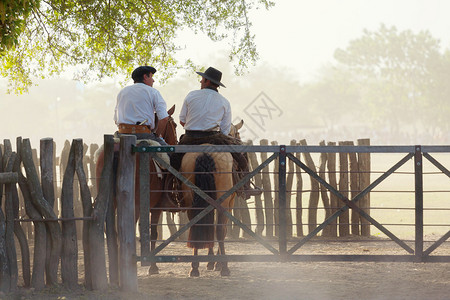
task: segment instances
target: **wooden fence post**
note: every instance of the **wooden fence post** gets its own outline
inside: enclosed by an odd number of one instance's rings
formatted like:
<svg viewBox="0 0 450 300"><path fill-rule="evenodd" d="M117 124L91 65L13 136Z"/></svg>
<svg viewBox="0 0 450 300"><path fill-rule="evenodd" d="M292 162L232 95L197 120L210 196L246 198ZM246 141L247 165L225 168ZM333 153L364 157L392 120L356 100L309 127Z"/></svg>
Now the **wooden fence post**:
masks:
<svg viewBox="0 0 450 300"><path fill-rule="evenodd" d="M359 174L357 158L357 153L353 152L349 152L349 157L350 181L350 194L351 198L350 200L354 198L359 192ZM351 212L351 231L352 235L356 235L356 236L360 235L360 229L359 222L360 216L358 212L352 209ZM353 146L354 142L349 140L348 145Z"/></svg>
<svg viewBox="0 0 450 300"><path fill-rule="evenodd" d="M14 232L19 243L21 251L20 250L22 261L22 275L24 282L24 287L30 287L31 283L30 257L30 252L26 234L22 226L19 222L14 222ZM14 209L14 218L18 219L20 215L21 210L25 216L24 210L25 212L23 197L20 192L20 197L18 192L17 185L14 185L13 193ZM13 167L14 173L18 174L16 170L20 168L21 161L20 154L21 143L21 139L18 138L17 147L17 155L15 163ZM27 222L28 226L31 222Z"/></svg>
<svg viewBox="0 0 450 300"><path fill-rule="evenodd" d="M256 224L256 228L255 230L256 234L262 235L262 233L264 229L264 218L263 207L261 197L261 195L257 195L256 197L255 195L255 212ZM250 162L251 166L251 170L255 169L259 164L257 158L256 153L254 152L249 152L248 155ZM254 176L255 180L255 185L259 187L262 187L262 178L261 173L258 173ZM253 143L250 139L246 144L251 146L254 144Z"/></svg>
<svg viewBox="0 0 450 300"><path fill-rule="evenodd" d="M317 226L317 212L319 197L319 183L314 179L310 175L311 189L309 202L308 225L308 232L311 233ZM305 160L306 166L314 172L316 172L316 168L313 160L310 153L304 152L303 156ZM300 145L304 146L308 145L305 139L300 140Z"/></svg>
<svg viewBox="0 0 450 300"><path fill-rule="evenodd" d="M333 153L327 153L327 164L329 183L335 190L337 190L337 186L336 163L336 153L332 152ZM334 214L338 209L339 202L338 198L334 193L330 193L330 200L331 214ZM337 219L334 219L330 224L330 235L334 237L337 237ZM328 142L328 146L334 146L337 144L334 142Z"/></svg>
<svg viewBox="0 0 450 300"><path fill-rule="evenodd" d="M41 177L41 185L44 199L46 200L54 213L55 194L54 189L53 156L54 158L53 140L50 138L40 139L40 155ZM47 284L57 284L57 274L59 262L59 254L52 250L52 244L50 238L46 238L46 276ZM48 237L50 237L50 228L47 223L46 228Z"/></svg>
<svg viewBox="0 0 450 300"><path fill-rule="evenodd" d="M266 237L273 237L274 231L274 207L272 199L271 187L270 178L270 170L268 165L262 171L262 177L264 201L265 210L266 228ZM261 152L261 161L264 162L267 158L267 152ZM269 140L265 139L260 140L260 145L264 146L268 146L268 141Z"/></svg>
<svg viewBox="0 0 450 300"><path fill-rule="evenodd" d="M293 184L295 169L295 165L293 161L289 159L288 162L288 170L286 182L286 220L287 224L286 225L286 230L287 238L291 238L293 229L292 226L292 219L291 200L292 194ZM290 143L291 147L296 145L296 140L291 140Z"/></svg>
<svg viewBox="0 0 450 300"><path fill-rule="evenodd" d="M339 155L339 168L340 172L339 183L339 192L344 196L348 198L348 191L349 187L348 178L348 153L344 153L340 152ZM349 211L347 210L339 216L339 236L347 236L350 234L349 229ZM339 142L339 146L345 146L347 142ZM339 207L343 207L343 202L339 200Z"/></svg>
<svg viewBox="0 0 450 300"><path fill-rule="evenodd" d="M94 206L93 214L94 218L89 229L90 259L92 274L92 288L95 290L102 290L106 289L108 285L107 283L106 262L104 234L105 222L109 202L111 202L114 175L113 174L114 139L112 135L104 135L104 146L103 167L101 177L99 180L98 193ZM109 257L111 261L113 258Z"/></svg>
<svg viewBox="0 0 450 300"><path fill-rule="evenodd" d="M139 153L137 158L135 158L139 160L139 199L145 199L145 201L140 201L139 231L140 233L140 245L141 257L145 257L149 256L150 252L150 231L152 226L157 226L157 224L150 224L150 200L151 196L150 185L150 168L151 158L149 153L142 152L144 153ZM139 143L139 147L145 147L150 146L145 140Z"/></svg>
<svg viewBox="0 0 450 300"><path fill-rule="evenodd" d="M303 212L303 202L302 204L303 196L303 186L302 171L300 167L296 164L295 166L297 182L296 183L296 227L297 237L300 237L304 235L303 226L303 222L302 218ZM301 160L301 153L299 152L295 154L295 155L298 160ZM297 143L298 146L301 143Z"/></svg>
<svg viewBox="0 0 450 300"><path fill-rule="evenodd" d="M135 154L131 152L132 145L136 145L136 137L133 135L122 135L120 139L119 162L118 168L117 189L118 221L119 257L119 284L122 290L127 291L137 291L137 266L135 258L136 253L135 224L134 192L135 186L135 171L136 165L135 158Z"/></svg>
<svg viewBox="0 0 450 300"><path fill-rule="evenodd" d="M4 265L8 266L7 275L8 281L7 292L13 292L17 290L18 273L17 260L17 256L14 239L14 223L13 190L13 186L17 181L18 178L17 173L13 173L13 168L16 158L16 153L9 151L8 156L3 157L3 175L1 179L0 184L5 186L4 190L5 198L5 212L6 218L5 222L6 228L0 235L2 240L4 237L4 242L6 253L6 260L3 261L2 269L5 270ZM0 272L0 274L5 275L5 272ZM4 220L0 220L1 224ZM0 206L0 212L1 210L1 204Z"/></svg>
<svg viewBox="0 0 450 300"><path fill-rule="evenodd" d="M320 185L320 193L325 213L325 219L327 219L331 216L330 201L328 195L328 190L322 185ZM327 154L324 152L320 154L319 171L319 175L322 179L326 181L326 176L325 172L327 160ZM331 236L331 225L325 227L322 234L324 236ZM321 146L325 146L325 141L322 140L319 144Z"/></svg>
<svg viewBox="0 0 450 300"><path fill-rule="evenodd" d="M359 190L364 190L370 183L370 174L371 166L370 153L358 153L358 168L360 173L359 180ZM361 229L361 236L370 236L370 224L368 220L364 218L360 217ZM366 213L370 215L370 193L367 193L360 201L360 206ZM358 139L357 143L361 146L370 146L370 139Z"/></svg>
<svg viewBox="0 0 450 300"><path fill-rule="evenodd" d="M52 208L44 198L32 157L32 152L29 139L24 139L21 144L21 151L20 155L26 172L27 178L22 180L22 185L21 182L21 173L19 173L19 185L20 185L25 198L26 193L29 200L30 198L32 203L28 205L27 214L34 219L40 219L42 216L49 220L56 220L57 218ZM50 237L52 240L52 251L54 252L53 257L59 257L61 249L62 241L61 229L58 222L47 222L50 229ZM35 222L35 229L36 226L40 227L39 232L41 231L43 236L42 242L44 247L43 251L40 255L36 254L36 246L34 258L38 260L40 264L42 259L42 265L45 266L45 226L39 222ZM41 274L39 272L39 278L38 282L35 282L35 286L41 287L44 279L40 279ZM33 284L33 279L35 272L33 267L32 286ZM34 245L38 245L36 241ZM36 235L38 232L36 229Z"/></svg>
<svg viewBox="0 0 450 300"><path fill-rule="evenodd" d="M74 191L75 157L75 145L73 141L69 153L66 167L64 173L61 196L61 204L62 218L69 219L62 222L63 239L63 243L61 261L61 273L63 284L70 289L75 289L78 285L78 252L77 235L76 222L73 220L74 216Z"/></svg>
<svg viewBox="0 0 450 300"><path fill-rule="evenodd" d="M90 217L92 214L92 203L90 191L87 181L86 174L85 175L86 166L83 162L87 147L83 150L83 143L82 139L76 139L72 142L75 144L74 155L75 153L75 159L74 163L80 189L80 196L82 207L82 217ZM92 265L90 259L89 233L90 221L85 220L82 222L78 222L82 224L81 230L82 234L83 254L85 275L84 277L85 287L90 290L92 290Z"/></svg>
<svg viewBox="0 0 450 300"><path fill-rule="evenodd" d="M273 205L274 209L273 210L274 222L275 236L278 237L279 235L280 222L279 217L279 207L280 209L279 200L279 175L278 177L279 171L279 158L276 158L274 161L273 173L274 191ZM278 145L277 141L273 141L272 140L271 145L275 146Z"/></svg>

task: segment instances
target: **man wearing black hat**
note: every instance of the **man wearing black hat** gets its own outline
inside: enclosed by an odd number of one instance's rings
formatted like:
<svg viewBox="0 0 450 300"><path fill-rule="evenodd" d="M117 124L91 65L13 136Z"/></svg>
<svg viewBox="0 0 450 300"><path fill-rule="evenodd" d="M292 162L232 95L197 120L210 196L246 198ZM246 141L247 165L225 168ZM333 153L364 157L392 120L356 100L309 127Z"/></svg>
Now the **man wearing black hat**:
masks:
<svg viewBox="0 0 450 300"><path fill-rule="evenodd" d="M230 102L218 92L219 86L226 87L221 83L222 73L213 67L209 67L205 72L195 72L202 77L201 82L201 89L190 92L184 100L180 115L180 123L185 128L185 133L180 139L179 144L191 145L195 145L207 143L218 145L243 145L240 140L228 135L230 131L232 118ZM248 173L248 161L246 153L231 153L234 159L238 164L238 168L237 172L241 174L241 178ZM261 190L251 188L249 180L244 187L244 196L247 200L250 196L261 194ZM178 170L180 169L183 153L174 153L171 157L171 165Z"/></svg>
<svg viewBox="0 0 450 300"><path fill-rule="evenodd" d="M134 84L126 87L121 90L117 97L117 102L114 115L114 120L118 128L118 133L127 134L134 134L139 139L152 139L157 141L162 144L166 145L165 141L160 137L156 136L153 131L156 127L155 112L161 124L168 121L167 106L159 91L152 87L154 82L153 76L156 72L156 69L150 66L141 66L132 71L132 77Z"/></svg>

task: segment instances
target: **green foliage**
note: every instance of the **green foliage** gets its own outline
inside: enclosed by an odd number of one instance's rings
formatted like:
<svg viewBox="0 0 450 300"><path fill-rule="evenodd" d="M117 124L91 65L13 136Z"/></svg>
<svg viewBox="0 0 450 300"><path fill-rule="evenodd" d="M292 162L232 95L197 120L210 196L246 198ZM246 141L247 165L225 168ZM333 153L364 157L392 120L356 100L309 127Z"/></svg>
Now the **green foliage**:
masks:
<svg viewBox="0 0 450 300"><path fill-rule="evenodd" d="M18 44L18 39L20 35L23 31L26 25L27 18L31 12L40 2L32 0L31 1L25 0L2 0L0 3L0 55L3 55L5 51L7 51Z"/></svg>
<svg viewBox="0 0 450 300"><path fill-rule="evenodd" d="M9 17L8 10L5 15L10 22L19 22L19 26L14 28L12 35L3 33L1 43L3 51L1 59L1 74L9 79L9 85L12 90L19 91L26 90L30 85L32 76L42 77L59 73L71 66L82 67L73 77L86 81L120 74L127 75L138 65L153 65L160 70L161 78L168 78L181 66L174 58L174 54L180 47L173 42L180 29L189 28L196 32L203 32L214 41L229 39L231 44L230 59L235 61L236 72L240 71L258 58L253 37L250 31L251 24L246 15L251 8L262 6L268 9L274 4L268 0L187 0L183 1L161 0L111 0L107 1L75 0L38 0L34 1L15 1L24 5L24 9L18 4L7 7L14 13L22 18ZM189 60L182 65L193 64ZM16 42L10 43L11 37Z"/></svg>

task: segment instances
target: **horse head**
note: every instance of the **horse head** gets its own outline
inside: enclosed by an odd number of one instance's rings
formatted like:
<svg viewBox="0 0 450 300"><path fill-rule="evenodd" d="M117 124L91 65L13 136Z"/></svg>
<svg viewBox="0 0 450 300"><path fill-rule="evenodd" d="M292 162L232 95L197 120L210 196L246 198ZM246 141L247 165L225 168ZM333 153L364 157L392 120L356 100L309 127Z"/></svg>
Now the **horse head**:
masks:
<svg viewBox="0 0 450 300"><path fill-rule="evenodd" d="M242 119L239 123L235 124L231 124L230 132L229 134L230 136L235 138L240 139L239 129L241 129L244 123L244 122Z"/></svg>
<svg viewBox="0 0 450 300"><path fill-rule="evenodd" d="M168 120L164 123L160 121L157 127L156 134L161 136L169 145L176 145L178 142L177 138L176 127L177 125L172 116L175 110L175 105L174 105L167 111L169 115Z"/></svg>

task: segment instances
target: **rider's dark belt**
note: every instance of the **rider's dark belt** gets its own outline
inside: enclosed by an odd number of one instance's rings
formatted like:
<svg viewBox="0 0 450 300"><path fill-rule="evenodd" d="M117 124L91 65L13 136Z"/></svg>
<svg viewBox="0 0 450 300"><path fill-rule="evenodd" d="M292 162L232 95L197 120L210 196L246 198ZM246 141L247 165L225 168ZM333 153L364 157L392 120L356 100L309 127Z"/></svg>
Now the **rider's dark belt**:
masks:
<svg viewBox="0 0 450 300"><path fill-rule="evenodd" d="M118 129L119 133L124 134L147 133L151 133L151 130L149 125L138 125L126 124L122 123L118 125Z"/></svg>
<svg viewBox="0 0 450 300"><path fill-rule="evenodd" d="M221 131L209 131L191 130L186 130L185 133L187 136L194 137L203 137L215 135L219 133Z"/></svg>

